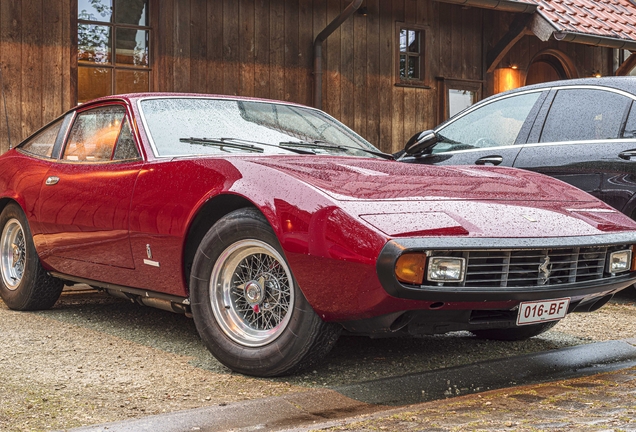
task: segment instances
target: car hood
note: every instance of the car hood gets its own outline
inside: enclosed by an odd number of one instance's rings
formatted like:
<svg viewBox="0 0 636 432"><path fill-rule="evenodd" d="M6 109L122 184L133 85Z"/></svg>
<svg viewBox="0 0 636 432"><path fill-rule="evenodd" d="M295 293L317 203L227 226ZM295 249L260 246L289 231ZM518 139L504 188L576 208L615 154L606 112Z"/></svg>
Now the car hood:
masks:
<svg viewBox="0 0 636 432"><path fill-rule="evenodd" d="M590 195L570 185L546 176L519 169L492 167L412 165L404 163L356 158L326 157L322 158L284 157L280 158L255 158L250 161L287 174L322 192L350 214L356 216L388 237L457 235L475 237L559 237L591 235L636 229L636 224L629 218Z"/></svg>
<svg viewBox="0 0 636 432"><path fill-rule="evenodd" d="M589 195L562 182L549 177L521 170L509 168L458 166L439 166L419 165L359 158L301 158L272 158L252 160L252 161L286 173L321 190L335 200L344 201L384 201L388 200L411 201L444 201L470 200L507 202L512 201L590 202L597 201Z"/></svg>

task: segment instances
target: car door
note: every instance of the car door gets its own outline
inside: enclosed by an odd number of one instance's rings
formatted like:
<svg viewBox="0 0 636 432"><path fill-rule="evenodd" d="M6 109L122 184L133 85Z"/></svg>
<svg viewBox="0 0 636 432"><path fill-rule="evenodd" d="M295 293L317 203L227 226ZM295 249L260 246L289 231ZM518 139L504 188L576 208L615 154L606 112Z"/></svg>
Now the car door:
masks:
<svg viewBox="0 0 636 432"><path fill-rule="evenodd" d="M63 272L72 268L75 275L80 275L82 266L78 266L76 262L86 262L124 268L134 268L129 237L129 207L135 183L142 164L131 129L125 105L111 104L81 111L76 115L59 159L48 171L40 193L38 215L47 245L47 255L54 257L56 270Z"/></svg>
<svg viewBox="0 0 636 432"><path fill-rule="evenodd" d="M460 114L435 130L439 140L427 153L419 157L402 159L406 162L433 164L467 164L512 166L521 148L519 144L524 142L532 126L537 113L547 92L538 90L515 94L511 94L479 104L472 109Z"/></svg>
<svg viewBox="0 0 636 432"><path fill-rule="evenodd" d="M0 190L15 192L29 222L31 234L37 251L40 252L46 247L39 222L35 215L35 210L39 200L39 194L47 172L55 162L55 152L56 144L62 141L68 126L67 118L60 118L49 124L20 144L17 148L17 155L6 164L0 168L3 172L3 178L8 179L5 184L0 184Z"/></svg>
<svg viewBox="0 0 636 432"><path fill-rule="evenodd" d="M636 101L632 101L628 116L618 141L610 154L605 156L603 163L605 167L601 185L601 198L610 205L620 210L632 218L636 218Z"/></svg>
<svg viewBox="0 0 636 432"><path fill-rule="evenodd" d="M528 143L523 146L514 166L552 176L575 186L599 198L606 200L621 210L628 196L618 199L608 199L613 193L620 195L625 193L625 182L630 183L633 177L634 163L629 161L630 157L620 156L623 152L636 149L636 144L633 139L622 139L623 124L633 101L627 94L609 89L581 86L553 89L544 111L540 114L528 139ZM632 196L634 188L630 185L627 195Z"/></svg>

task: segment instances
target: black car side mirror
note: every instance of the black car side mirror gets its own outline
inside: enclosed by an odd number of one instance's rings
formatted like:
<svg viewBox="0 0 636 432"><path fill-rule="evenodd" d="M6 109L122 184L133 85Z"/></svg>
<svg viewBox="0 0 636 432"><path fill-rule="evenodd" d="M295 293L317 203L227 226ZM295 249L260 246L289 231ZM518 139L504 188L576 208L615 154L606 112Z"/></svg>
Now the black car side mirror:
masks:
<svg viewBox="0 0 636 432"><path fill-rule="evenodd" d="M420 154L431 147L438 142L438 136L433 130L427 130L414 134L405 145L404 149L405 155L415 155Z"/></svg>

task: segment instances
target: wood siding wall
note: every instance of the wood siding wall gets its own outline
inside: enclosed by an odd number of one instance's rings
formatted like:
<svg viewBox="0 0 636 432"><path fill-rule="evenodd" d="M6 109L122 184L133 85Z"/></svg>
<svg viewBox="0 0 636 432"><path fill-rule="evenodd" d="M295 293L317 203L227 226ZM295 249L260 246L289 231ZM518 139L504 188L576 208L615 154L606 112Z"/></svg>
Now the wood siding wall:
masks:
<svg viewBox="0 0 636 432"><path fill-rule="evenodd" d="M413 133L435 126L439 120L439 78L483 82L483 98L494 93L494 74L486 74L485 55L506 32L514 14L476 8L469 8L428 0L366 0L368 15L355 14L330 36L324 44L323 109L339 119L385 151L397 151ZM154 89L160 91L178 91L231 94L284 100L313 105L313 40L351 1L349 0L158 0L155 17L156 29ZM582 76L590 76L592 70L609 75L609 49L552 41L545 43L533 36L526 36L515 46L501 64L518 64L523 74L537 53L548 48L560 49L573 59ZM425 71L427 88L396 85L396 22L422 26L425 30Z"/></svg>
<svg viewBox="0 0 636 432"><path fill-rule="evenodd" d="M74 102L75 92L72 61L74 36L71 29L74 10L72 0L0 0L0 64L6 101L12 145L14 146L27 136L71 107ZM0 154L9 148L4 105L0 96Z"/></svg>
<svg viewBox="0 0 636 432"><path fill-rule="evenodd" d="M508 53L502 60L499 66L504 67L511 65L517 65L521 74L522 85L525 81L525 76L533 59L538 55L550 50L558 51L568 57L573 65L576 73L570 78L579 78L592 77L595 73L599 73L603 76L613 75L612 64L612 49L557 41L553 39L543 42L533 35L523 37ZM494 13L491 24L486 26L487 32L486 37L488 45L493 46L504 35L514 18L514 14L504 13ZM495 83L490 73L487 77L487 94L493 94Z"/></svg>
<svg viewBox="0 0 636 432"><path fill-rule="evenodd" d="M365 0L368 16L355 14L328 38L323 48L323 109L348 125L385 151L397 151L412 134L438 124L440 78L483 82L482 97L494 92L494 76L485 72L486 52L506 33L513 14L476 8L469 8L428 0ZM286 100L313 105L313 40L352 0L151 0L152 90L227 94ZM0 0L0 64L2 68L13 145L70 107L76 101L76 0ZM609 49L552 41L543 43L533 36L525 36L508 54L500 65L517 64L524 72L536 54L548 48L559 49L571 58L580 76L589 76L594 70L606 75L611 73ZM422 26L425 32L425 87L396 86L396 22ZM0 101L0 153L8 148L4 109Z"/></svg>
<svg viewBox="0 0 636 432"><path fill-rule="evenodd" d="M366 0L368 15L355 14L330 36L324 44L323 109L351 127L384 150L398 150L414 132L436 125L436 76L478 80L482 79L482 9L468 9L427 0ZM349 0L159 0L158 12L155 16L156 30L154 89L160 91L185 91L241 95L284 100L313 105L313 40L349 4ZM428 89L395 86L395 65L396 21L421 25L426 27L426 72Z"/></svg>

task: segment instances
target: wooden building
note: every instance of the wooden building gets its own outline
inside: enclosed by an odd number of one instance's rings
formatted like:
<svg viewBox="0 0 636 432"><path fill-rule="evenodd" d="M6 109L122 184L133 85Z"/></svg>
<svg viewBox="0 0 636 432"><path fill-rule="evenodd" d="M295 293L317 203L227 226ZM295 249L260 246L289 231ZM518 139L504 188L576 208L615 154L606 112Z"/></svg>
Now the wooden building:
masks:
<svg viewBox="0 0 636 432"><path fill-rule="evenodd" d="M310 105L321 102L322 108L386 151L397 151L413 133L433 126L461 108L491 94L528 83L565 78L629 74L636 61L629 50L636 50L636 6L626 0L319 0L1 0L0 5L0 62L6 110L0 102L0 153L9 149L7 118L12 146L80 101L105 94L141 91L210 93L251 96L292 101ZM315 64L316 39L325 37L316 71ZM340 16L343 20L328 36L324 29Z"/></svg>

